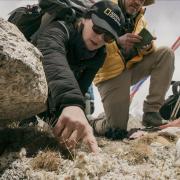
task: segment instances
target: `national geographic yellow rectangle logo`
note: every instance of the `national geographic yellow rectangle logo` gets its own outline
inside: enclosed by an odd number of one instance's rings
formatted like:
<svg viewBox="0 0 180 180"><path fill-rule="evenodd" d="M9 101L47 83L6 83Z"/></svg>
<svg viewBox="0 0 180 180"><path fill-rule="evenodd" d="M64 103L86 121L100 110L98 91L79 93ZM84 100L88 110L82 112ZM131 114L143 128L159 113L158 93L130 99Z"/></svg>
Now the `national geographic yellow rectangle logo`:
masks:
<svg viewBox="0 0 180 180"><path fill-rule="evenodd" d="M107 8L104 10L104 14L105 14L115 21L117 21L115 22L119 25L121 25L120 22L120 17L111 10L112 9Z"/></svg>

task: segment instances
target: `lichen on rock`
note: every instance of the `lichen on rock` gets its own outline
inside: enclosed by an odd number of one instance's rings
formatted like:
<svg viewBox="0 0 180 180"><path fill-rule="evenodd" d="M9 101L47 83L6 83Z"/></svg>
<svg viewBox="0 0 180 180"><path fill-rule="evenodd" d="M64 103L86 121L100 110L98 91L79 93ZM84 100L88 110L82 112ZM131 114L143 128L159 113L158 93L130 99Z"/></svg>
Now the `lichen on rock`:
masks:
<svg viewBox="0 0 180 180"><path fill-rule="evenodd" d="M20 32L16 26L0 18L0 120L17 119L22 119L26 118L43 111L45 108L45 103L47 99L47 93L48 91L46 79L42 64L42 55L38 49L25 39L24 35Z"/></svg>

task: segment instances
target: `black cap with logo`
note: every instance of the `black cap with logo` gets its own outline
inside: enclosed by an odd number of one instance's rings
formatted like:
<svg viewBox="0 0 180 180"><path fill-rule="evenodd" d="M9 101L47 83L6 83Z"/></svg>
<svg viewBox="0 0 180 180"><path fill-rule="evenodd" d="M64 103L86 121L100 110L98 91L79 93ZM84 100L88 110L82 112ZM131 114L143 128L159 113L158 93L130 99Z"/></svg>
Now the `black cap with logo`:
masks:
<svg viewBox="0 0 180 180"><path fill-rule="evenodd" d="M90 10L92 13L91 17L94 24L99 27L107 31L115 37L115 39L116 39L124 33L124 28L125 18L118 4L116 4L108 0L104 0L96 3L90 8Z"/></svg>

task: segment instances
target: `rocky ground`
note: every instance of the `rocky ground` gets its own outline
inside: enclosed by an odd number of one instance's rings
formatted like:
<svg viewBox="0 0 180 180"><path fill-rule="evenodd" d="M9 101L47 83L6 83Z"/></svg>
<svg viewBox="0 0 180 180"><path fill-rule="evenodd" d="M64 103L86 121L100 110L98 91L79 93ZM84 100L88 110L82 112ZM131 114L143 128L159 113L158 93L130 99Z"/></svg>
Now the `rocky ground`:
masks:
<svg viewBox="0 0 180 180"><path fill-rule="evenodd" d="M174 179L180 179L180 141L178 141L180 134L180 128L168 128L162 131L143 133L143 136L133 140L125 139L122 141L111 141L104 138L98 138L98 143L102 151L102 152L96 155L91 153L89 155L87 148L83 146L77 147L75 151L70 153L68 150L62 151L55 139L48 133L43 130L45 129L41 124L41 128L37 130L33 128L23 129L0 129L0 180L16 179L53 180L59 179L72 180L89 180L87 179L97 180L101 179L103 180L110 179L114 180L125 179ZM140 122L136 119L131 118L129 127L140 126Z"/></svg>

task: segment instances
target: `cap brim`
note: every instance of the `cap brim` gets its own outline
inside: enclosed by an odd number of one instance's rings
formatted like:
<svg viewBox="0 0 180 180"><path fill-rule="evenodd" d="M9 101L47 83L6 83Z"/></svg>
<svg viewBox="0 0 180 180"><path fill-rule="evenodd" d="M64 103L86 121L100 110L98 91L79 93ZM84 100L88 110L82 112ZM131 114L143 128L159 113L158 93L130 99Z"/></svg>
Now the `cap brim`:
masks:
<svg viewBox="0 0 180 180"><path fill-rule="evenodd" d="M94 24L99 27L102 28L107 31L115 37L116 40L118 37L118 35L114 29L103 19L99 18L96 14L92 14L91 17Z"/></svg>

